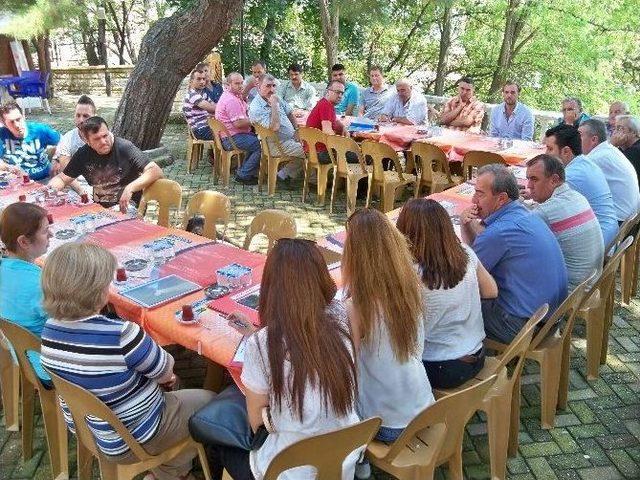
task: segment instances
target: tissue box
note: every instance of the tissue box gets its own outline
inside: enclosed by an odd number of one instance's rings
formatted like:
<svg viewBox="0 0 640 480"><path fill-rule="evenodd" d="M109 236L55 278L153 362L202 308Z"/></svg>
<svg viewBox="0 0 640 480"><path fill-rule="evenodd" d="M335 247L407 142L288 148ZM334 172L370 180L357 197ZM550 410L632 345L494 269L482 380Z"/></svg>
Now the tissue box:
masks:
<svg viewBox="0 0 640 480"><path fill-rule="evenodd" d="M218 285L226 287L230 289L234 289L250 285L252 282L252 272L251 268L235 263L233 263L217 270L216 273L217 281Z"/></svg>

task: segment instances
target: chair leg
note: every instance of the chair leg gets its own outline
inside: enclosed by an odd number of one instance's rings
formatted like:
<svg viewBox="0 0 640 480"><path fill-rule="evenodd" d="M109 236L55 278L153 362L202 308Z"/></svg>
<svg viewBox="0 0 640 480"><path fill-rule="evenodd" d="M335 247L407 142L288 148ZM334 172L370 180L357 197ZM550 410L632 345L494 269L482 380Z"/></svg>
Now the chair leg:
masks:
<svg viewBox="0 0 640 480"><path fill-rule="evenodd" d="M588 318L586 319L586 335L587 339L586 343L587 365L587 380L596 380L599 375L599 369L602 347L606 307L600 306L589 311ZM602 303L607 300L601 299Z"/></svg>
<svg viewBox="0 0 640 480"><path fill-rule="evenodd" d="M333 178L332 191L330 201L330 212L328 213L332 214L333 212L334 199L336 191L337 185L337 173L334 168L334 174Z"/></svg>
<svg viewBox="0 0 640 480"><path fill-rule="evenodd" d="M328 174L329 170L320 168L321 169L317 169L317 202L321 205L325 204L326 191L328 178Z"/></svg>
<svg viewBox="0 0 640 480"><path fill-rule="evenodd" d="M33 457L33 442L35 395L35 388L26 379L24 375L21 375L22 407L22 442L23 458L25 462Z"/></svg>
<svg viewBox="0 0 640 480"><path fill-rule="evenodd" d="M519 444L520 417L521 395L521 379L519 374L518 378L514 379L513 388L511 395L511 400L508 443L507 454L510 457L516 457L518 452Z"/></svg>
<svg viewBox="0 0 640 480"><path fill-rule="evenodd" d="M606 361L608 353L608 341L610 328L613 320L613 312L615 300L614 295L614 290L612 286L610 297L607 300L603 324L602 345L600 356L600 364L602 365L606 364Z"/></svg>
<svg viewBox="0 0 640 480"><path fill-rule="evenodd" d="M571 335L568 334L563 345L561 369L558 391L557 408L563 410L567 409L569 377L571 344Z"/></svg>
<svg viewBox="0 0 640 480"><path fill-rule="evenodd" d="M541 421L543 429L550 429L554 427L557 404L562 358L562 347L552 350L548 350L540 363L540 379L541 401Z"/></svg>
<svg viewBox="0 0 640 480"><path fill-rule="evenodd" d="M357 201L356 197L357 193L358 182L351 178L347 177L346 185L347 195L347 216L349 216L354 212L356 205Z"/></svg>
<svg viewBox="0 0 640 480"><path fill-rule="evenodd" d="M211 480L211 475L207 457L204 447L200 444L198 444L197 448L199 460L202 468L205 480Z"/></svg>
<svg viewBox="0 0 640 480"><path fill-rule="evenodd" d="M267 166L268 170L268 179L267 177L268 185L268 195L271 196L275 194L276 188L277 175L278 163L275 161L269 161Z"/></svg>
<svg viewBox="0 0 640 480"><path fill-rule="evenodd" d="M19 431L19 411L20 399L19 395L20 389L20 373L19 366L14 363L11 353L3 347L0 347L0 360L2 361L0 365L0 388L2 395L2 403L4 412L6 429L9 431Z"/></svg>
<svg viewBox="0 0 640 480"><path fill-rule="evenodd" d="M382 212L386 213L392 210L394 206L396 195L397 193L402 191L403 185L397 185L399 186L391 185L382 185Z"/></svg>
<svg viewBox="0 0 640 480"><path fill-rule="evenodd" d="M460 438L459 446L450 458L448 463L449 475L449 480L464 480L463 472L462 455L462 443Z"/></svg>
<svg viewBox="0 0 640 480"><path fill-rule="evenodd" d="M625 305L629 304L632 293L633 280L634 262L636 258L636 246L635 243L628 248L623 257L620 268L621 272L620 274L621 292L621 304Z"/></svg>
<svg viewBox="0 0 640 480"><path fill-rule="evenodd" d="M68 454L68 442L66 425L61 410L57 404L57 396L54 390L43 390L39 391L40 400L49 452L51 468L54 480L69 479Z"/></svg>
<svg viewBox="0 0 640 480"><path fill-rule="evenodd" d="M231 160L231 155L227 152L221 153L221 167L220 165L221 170L220 174L222 181L222 186L229 187L230 172Z"/></svg>
<svg viewBox="0 0 640 480"><path fill-rule="evenodd" d="M94 458L92 453L83 444L77 436L77 470L78 480L91 480L92 478Z"/></svg>
<svg viewBox="0 0 640 480"><path fill-rule="evenodd" d="M368 208L370 204L371 194L372 194L373 182L373 177L369 175L368 179L368 183L367 194L366 198L365 207Z"/></svg>
<svg viewBox="0 0 640 480"><path fill-rule="evenodd" d="M307 161L305 159L304 172L304 176L302 194L302 203L305 203L306 197L308 193L309 189L308 185L308 181L310 173L310 168Z"/></svg>
<svg viewBox="0 0 640 480"><path fill-rule="evenodd" d="M192 142L188 140L187 142L186 153L187 172L192 174L193 168L193 146Z"/></svg>
<svg viewBox="0 0 640 480"><path fill-rule="evenodd" d="M492 480L498 479L505 480L506 470L507 454L509 439L509 425L505 425L503 414L511 405L511 400L507 394L498 396L492 396L489 400L485 400L487 419L487 425L489 444L490 456L491 476Z"/></svg>
<svg viewBox="0 0 640 480"><path fill-rule="evenodd" d="M99 463L101 478L103 480L107 480L124 478L118 475L118 464L107 461L99 457Z"/></svg>
<svg viewBox="0 0 640 480"><path fill-rule="evenodd" d="M640 247L636 244L635 252L635 256L633 264L632 284L631 293L631 297L635 296L637 291L638 283L638 263L640 259Z"/></svg>

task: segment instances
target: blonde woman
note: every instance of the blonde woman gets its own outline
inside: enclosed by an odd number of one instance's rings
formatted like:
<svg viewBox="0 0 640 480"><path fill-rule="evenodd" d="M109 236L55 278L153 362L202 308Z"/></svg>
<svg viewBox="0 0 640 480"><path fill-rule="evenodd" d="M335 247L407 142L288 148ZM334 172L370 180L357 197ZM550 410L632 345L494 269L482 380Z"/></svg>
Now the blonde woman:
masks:
<svg viewBox="0 0 640 480"><path fill-rule="evenodd" d="M192 414L213 399L214 393L202 390L162 391L175 385L176 378L173 372L174 359L161 348L136 324L103 316L99 313L106 304L117 264L113 255L103 248L93 244L69 243L57 248L49 255L42 276L45 309L50 315L42 332L42 364L59 376L93 393L109 407L150 454L157 454L189 435L188 420ZM119 464L137 461L126 444L111 427L87 418L101 451ZM193 450L153 470L145 479L188 479L192 458L197 454ZM62 404L68 424L72 427L71 417L64 404Z"/></svg>
<svg viewBox="0 0 640 480"><path fill-rule="evenodd" d="M342 264L342 274L352 335L357 353L359 398L358 403L358 412L362 418L377 416L382 417L382 426L376 438L383 441L394 441L411 420L421 411L435 401L421 360L424 338L422 319L423 308L420 282L405 238L389 221L385 215L374 209L364 209L354 213L347 222L347 233Z"/></svg>

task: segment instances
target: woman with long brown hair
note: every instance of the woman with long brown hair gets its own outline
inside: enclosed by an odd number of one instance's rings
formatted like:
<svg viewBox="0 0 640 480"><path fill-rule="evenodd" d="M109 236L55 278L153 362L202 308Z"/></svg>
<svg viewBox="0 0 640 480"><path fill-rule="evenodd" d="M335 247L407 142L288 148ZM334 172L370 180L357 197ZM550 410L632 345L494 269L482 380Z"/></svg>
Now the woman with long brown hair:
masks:
<svg viewBox="0 0 640 480"><path fill-rule="evenodd" d="M422 317L423 310L420 284L405 238L380 211L369 209L364 209L355 212L347 221L347 232L342 263L342 275L350 323L358 360L358 412L361 417L380 416L383 424L376 438L385 441L394 441L415 415L435 401L421 361L421 356L424 340Z"/></svg>
<svg viewBox="0 0 640 480"><path fill-rule="evenodd" d="M258 310L263 328L252 334L247 341L241 379L245 387L249 421L254 432L264 424L270 432L263 445L248 455L251 473L256 478L261 479L274 456L289 445L304 438L357 423L359 419L355 412L356 386L356 370L346 311L342 303L334 299L337 290L320 252L313 242L300 239L280 239L268 255L261 282ZM242 467L242 457L226 451L219 458L235 479L252 478ZM315 479L314 469L303 467L290 470L280 476L279 480ZM343 479L352 479L358 453L353 453L344 462ZM233 314L232 322L248 322L242 314ZM235 465L228 465L225 460L231 459Z"/></svg>
<svg viewBox="0 0 640 480"><path fill-rule="evenodd" d="M411 199L404 205L397 222L397 228L408 238L422 280L426 308L424 312L425 342L422 358L431 384L436 388L452 388L460 385L474 376L484 366L484 353L482 342L485 336L480 298L496 298L498 291L495 281L479 261L473 250L460 242L456 235L451 221L445 209L436 201L429 199Z"/></svg>

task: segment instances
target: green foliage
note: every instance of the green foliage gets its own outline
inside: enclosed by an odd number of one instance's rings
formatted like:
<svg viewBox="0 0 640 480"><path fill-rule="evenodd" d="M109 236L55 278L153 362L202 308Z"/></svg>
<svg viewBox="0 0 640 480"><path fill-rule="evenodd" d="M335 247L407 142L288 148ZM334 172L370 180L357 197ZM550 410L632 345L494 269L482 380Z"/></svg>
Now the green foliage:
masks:
<svg viewBox="0 0 640 480"><path fill-rule="evenodd" d="M14 14L9 17L9 21L0 27L0 34L2 34L20 39L29 39L39 35L48 30L62 26L67 19L81 15L83 8L83 2L68 0L8 0L8 4L6 8Z"/></svg>

